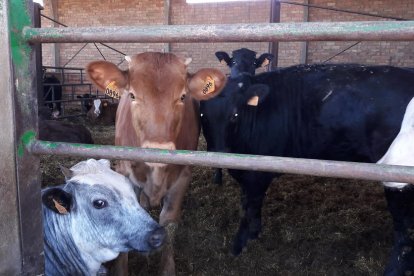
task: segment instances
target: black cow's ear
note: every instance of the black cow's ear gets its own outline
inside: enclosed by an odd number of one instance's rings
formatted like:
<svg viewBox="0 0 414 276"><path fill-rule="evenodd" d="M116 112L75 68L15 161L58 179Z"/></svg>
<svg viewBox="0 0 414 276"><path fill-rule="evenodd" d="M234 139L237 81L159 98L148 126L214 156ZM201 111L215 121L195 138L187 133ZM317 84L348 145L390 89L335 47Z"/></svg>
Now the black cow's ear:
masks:
<svg viewBox="0 0 414 276"><path fill-rule="evenodd" d="M69 213L71 209L72 203L72 196L70 193L66 192L60 188L50 188L43 193L42 197L42 201L45 206L49 209L59 214L60 214L64 215Z"/></svg>
<svg viewBox="0 0 414 276"><path fill-rule="evenodd" d="M263 67L269 64L273 60L274 56L273 54L265 53L266 54L262 54L256 61L256 68Z"/></svg>
<svg viewBox="0 0 414 276"><path fill-rule="evenodd" d="M231 59L227 53L222 51L219 51L215 53L216 56L220 62L221 63L223 64L224 63L229 66L231 65Z"/></svg>
<svg viewBox="0 0 414 276"><path fill-rule="evenodd" d="M257 106L261 104L267 96L269 93L269 88L267 85L261 84L256 84L249 87L244 94L246 104L250 106Z"/></svg>

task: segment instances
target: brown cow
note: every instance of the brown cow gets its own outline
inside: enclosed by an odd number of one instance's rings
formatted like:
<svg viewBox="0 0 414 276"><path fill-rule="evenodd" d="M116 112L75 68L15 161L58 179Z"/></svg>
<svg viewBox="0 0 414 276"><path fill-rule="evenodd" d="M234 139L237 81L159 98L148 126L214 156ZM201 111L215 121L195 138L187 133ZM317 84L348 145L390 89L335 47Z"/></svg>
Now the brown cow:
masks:
<svg viewBox="0 0 414 276"><path fill-rule="evenodd" d="M129 69L123 72L115 65L105 61L99 61L90 63L87 68L88 75L96 85L110 94L121 95L116 118L116 134L115 145L174 150L196 150L200 131L198 115L198 100L205 100L216 96L224 86L226 79L225 75L216 69L202 69L194 74L187 73L187 66L192 59L182 60L173 54L148 52L125 58L129 63ZM163 206L160 215L160 225L166 226L169 236L168 244L163 248L161 263L162 275L175 275L175 269L172 244L176 227L181 214L181 207L184 195L189 185L191 174L189 166L171 165L141 162L121 161L117 170L129 177L134 184L141 188L140 203L147 207ZM127 261L123 257L122 264L116 268L117 274L126 273L127 267Z"/></svg>

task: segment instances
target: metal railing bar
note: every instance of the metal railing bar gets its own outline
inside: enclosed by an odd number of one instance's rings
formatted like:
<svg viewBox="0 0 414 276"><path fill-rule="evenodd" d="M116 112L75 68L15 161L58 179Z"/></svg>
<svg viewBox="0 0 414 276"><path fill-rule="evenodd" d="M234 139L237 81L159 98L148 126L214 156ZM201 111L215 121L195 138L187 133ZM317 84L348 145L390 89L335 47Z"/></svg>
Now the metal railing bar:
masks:
<svg viewBox="0 0 414 276"><path fill-rule="evenodd" d="M42 66L42 68L51 69L62 70L66 70L64 71L69 70L78 71L85 70L85 68L77 67L64 67L48 66Z"/></svg>
<svg viewBox="0 0 414 276"><path fill-rule="evenodd" d="M68 25L66 25L51 18L45 15L41 14L42 17L46 18L51 21L60 25L64 27L68 27ZM100 43L101 45L106 47L120 54L125 55L126 55L126 54L106 44L102 43Z"/></svg>
<svg viewBox="0 0 414 276"><path fill-rule="evenodd" d="M288 41L341 41L345 40L364 41L381 41L385 40L398 41L414 40L414 21L362 21L360 22L312 22L237 24L188 25L173 25L165 26L161 25L139 26L90 27L70 28L38 28L24 27L22 36L29 42L36 43L101 42L120 42L155 43L178 42L182 43L199 42L231 42Z"/></svg>
<svg viewBox="0 0 414 276"><path fill-rule="evenodd" d="M140 161L159 163L167 163L183 165L191 165L215 167L260 171L312 175L317 176L347 178L383 181L393 181L407 183L414 183L414 167L403 166L381 165L376 164L321 160L265 156L196 151L175 151L156 149L149 149L129 147L77 144L68 143L52 142L37 140L33 138L26 146L29 152L33 154L49 154L67 156L74 156L88 158L101 158Z"/></svg>

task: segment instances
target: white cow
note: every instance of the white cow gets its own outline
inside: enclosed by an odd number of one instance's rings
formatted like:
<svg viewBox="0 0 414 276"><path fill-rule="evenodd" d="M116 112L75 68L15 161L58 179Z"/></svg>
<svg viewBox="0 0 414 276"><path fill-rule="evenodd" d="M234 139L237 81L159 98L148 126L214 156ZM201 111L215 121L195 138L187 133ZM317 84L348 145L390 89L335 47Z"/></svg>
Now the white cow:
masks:
<svg viewBox="0 0 414 276"><path fill-rule="evenodd" d="M411 275L414 270L414 234L414 187L412 184L396 182L383 182L389 210L393 218L394 234L394 243L389 260L389 264L386 267L384 275L388 276L401 275ZM386 153L377 163L395 165L414 166L414 97L408 105L406 109L399 134L394 140Z"/></svg>
<svg viewBox="0 0 414 276"><path fill-rule="evenodd" d="M405 112L400 131L396 138L394 140L386 153L377 163L380 164L398 165L409 166L414 166L414 97L408 105ZM402 189L407 185L407 183L391 182L385 182L383 183L386 187Z"/></svg>
<svg viewBox="0 0 414 276"><path fill-rule="evenodd" d="M108 160L98 160L90 159L79 163L69 169L62 169L66 177L66 184L58 187L49 188L42 191L44 238L45 264L46 275L96 275L102 263L115 259L120 253L135 250L142 252L149 252L162 246L165 238L165 232L138 203L130 181L124 176L110 169L110 164Z"/></svg>

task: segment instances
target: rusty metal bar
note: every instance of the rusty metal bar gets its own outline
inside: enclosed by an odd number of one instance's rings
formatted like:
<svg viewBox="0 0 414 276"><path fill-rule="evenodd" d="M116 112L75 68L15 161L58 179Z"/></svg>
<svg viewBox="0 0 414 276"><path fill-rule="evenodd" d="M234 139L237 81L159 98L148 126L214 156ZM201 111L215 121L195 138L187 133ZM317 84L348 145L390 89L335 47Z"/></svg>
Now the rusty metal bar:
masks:
<svg viewBox="0 0 414 276"><path fill-rule="evenodd" d="M240 24L185 25L163 26L158 25L142 26L87 27L75 28L36 28L26 27L23 31L23 35L28 42L55 43L80 42L130 42L145 43L178 42L182 43L197 42L266 42L275 40L282 41L340 41L344 40L367 41L380 41L384 40L399 41L414 40L414 21L374 21L364 22L316 22L294 23L274 23Z"/></svg>
<svg viewBox="0 0 414 276"><path fill-rule="evenodd" d="M53 142L34 140L34 132L26 145L28 151L34 154L47 154L96 158L118 159L159 163L166 163L186 165L194 165L227 168L247 170L252 170L283 173L304 174L318 176L348 178L383 181L393 181L409 183L414 183L414 167L382 165L363 163L332 161L309 159L263 156L195 151L174 151L155 149L147 149L130 147L110 146L78 144Z"/></svg>

